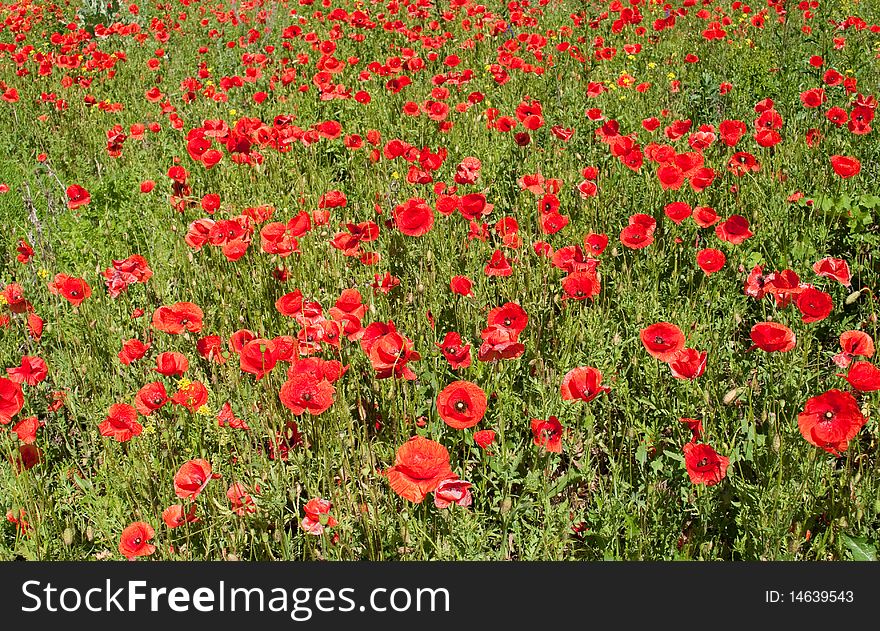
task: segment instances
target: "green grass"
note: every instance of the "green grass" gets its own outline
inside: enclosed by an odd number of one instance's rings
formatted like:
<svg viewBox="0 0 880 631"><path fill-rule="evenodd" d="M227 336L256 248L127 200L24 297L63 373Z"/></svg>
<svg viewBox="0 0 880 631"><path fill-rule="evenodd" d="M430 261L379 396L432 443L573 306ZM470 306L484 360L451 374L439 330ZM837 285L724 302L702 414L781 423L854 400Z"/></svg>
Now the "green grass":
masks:
<svg viewBox="0 0 880 631"><path fill-rule="evenodd" d="M540 75L510 68L510 82L498 86L486 68L510 34L462 29L463 9L433 32L428 25L449 7L425 5L424 16L387 16L447 38L434 62L420 40L381 28L383 5L362 4L380 27L342 30L364 34L363 42L340 38L334 57L360 59L332 80L373 96L369 105L349 100L320 101L312 81L320 54L301 38L283 40L284 28L324 7L269 3L237 7L246 24L219 23L213 9L230 10L224 3L142 4L138 17L123 11L122 21L140 26L146 41L115 35L73 45L75 52L125 53L113 75L79 68L40 76L33 60L20 78L10 53L0 53L0 79L21 94L18 103L0 102L0 180L11 188L0 196L0 284L18 282L46 325L39 343L27 337L20 314L0 334L0 363L17 367L23 355L40 355L49 366L47 381L25 389L25 415L46 421L36 438L44 463L20 474L6 459L0 465L0 509L24 512L33 529L24 534L11 523L0 525L0 559L118 559L119 533L134 520L156 528L154 559L850 559L877 547L880 506L876 392L858 396L869 421L839 459L804 441L796 422L806 400L832 387L849 388L832 361L841 331L860 329L877 338L878 223L875 199L880 149L876 131L859 137L824 120L824 110L851 102L842 87L826 88L829 102L817 111L802 107L799 92L822 85L822 71L808 65L811 54L858 81L858 93L878 91L877 36L868 29L837 31L828 22L856 14L872 25L880 15L874 2L824 2L803 34L801 12L790 2L786 24L777 24L772 8L764 29L753 28L728 1L712 3L733 18L728 42L705 42L696 5L669 30L652 31L662 7L641 7L646 34L586 26L608 3L552 1L533 15L537 25L511 24L512 32L548 35L543 62L522 47L516 54L547 69ZM354 287L369 306L364 323L393 321L423 358L410 364L418 380L380 380L356 342L320 354L350 366L327 413L296 418L305 439L285 460L267 458L268 440L294 418L277 397L287 368L280 365L260 382L242 371L234 354L223 366L199 358L194 335L170 336L150 328L151 313L161 305L190 300L205 310L203 336L249 329L263 337L297 334L297 324L274 309L275 299L297 287L328 311L343 289ZM209 170L187 156L186 133L207 120L258 117L269 125L283 113L304 129L327 119L341 122L343 135L380 130L383 144L394 138L449 154L433 179L452 185L457 163L471 155L483 162L479 182L459 192L484 192L494 209L486 222L515 216L524 245L505 249L493 231L489 241L468 240L468 221L438 214L428 235L414 239L383 223L410 196L435 200L430 186L408 184L403 160L370 162L370 146L348 151L341 137L281 152L266 146L259 167L237 166L228 157ZM598 108L646 146L677 118L717 126L724 118L744 120L750 129L737 148L755 154L762 170L738 179L724 168L733 150L716 142L704 154L719 176L705 192L662 190L649 160L637 174L624 167L595 136L589 108ZM213 219L230 218L249 206L271 204L276 222L316 208L325 191L342 190L349 202L299 240L301 252L283 260L260 251L259 228L245 256L231 263L213 246L194 252L183 242L189 223L205 215L197 205L181 214L170 208L168 170L176 159L187 169L194 199L216 192L224 203ZM473 506L443 509L398 498L382 475L400 445L417 433L446 445L455 474L473 483ZM207 415L168 405L144 420L145 433L122 445L101 436L97 428L112 403L131 403L141 385L159 379L173 392L177 381L154 373L156 353L175 350L190 359L186 378L209 387ZM769 271L789 268L833 297L834 311L822 322L803 324L797 311L743 295L745 275L757 263ZM561 272L531 249L541 239L558 248L579 243L591 230L611 237L599 267L603 290L593 301L562 301ZM639 330L659 320L678 324L693 347L709 352L706 373L694 381L679 381L640 344ZM479 363L476 353L489 308L517 300L529 315L522 358ZM162 523L161 511L177 501L172 478L184 461L206 458L220 474L197 499L199 522L171 530ZM404 102L431 99L431 78L453 52L474 75L461 89L449 85L452 129L401 114ZM490 396L486 418L474 429L456 431L440 420L435 403L439 390L455 379L473 380ZM242 53L259 53L266 44L277 47L259 80L229 90L227 102L181 99L180 83L205 66L215 87L224 76L245 75ZM731 460L725 480L710 488L690 483L681 453L690 436L680 417L703 419L706 441ZM677 227L662 215L672 200L715 207L720 217L743 214L756 236L735 247L689 221ZM541 233L536 198L515 184L521 175L538 172L564 182L558 198L571 224L554 236ZM526 94L543 104L545 123L526 148L486 126L487 106L511 116ZM379 222L378 265L365 266L328 245L345 222ZM357 78L370 62L384 63L407 46L427 63L399 95L384 89L388 77ZM155 275L113 300L104 288L100 271L136 252L146 257ZM562 401L562 377L577 365L598 367L611 390L589 403ZM795 331L798 346L790 353L749 352L751 325L772 318ZM779 146L763 150L751 139L755 103L769 96L785 121ZM74 17L75 6L35 19L19 44L59 52L49 37ZM659 219L655 243L643 250L628 250L617 237L631 215L642 211ZM317 538L302 530L303 505L315 496L331 500L338 525ZM552 415L567 429L561 455L534 446L528 421ZM76 309L46 288L56 272L84 277L94 294ZM436 345L449 330L473 345L471 367L452 372ZM107 129L154 121L163 129L126 142L118 159L105 151ZM825 256L845 258L853 271L852 290L812 273L812 264ZM596 98L586 98L587 81L615 81L624 71L652 85L645 93L617 86ZM249 486L258 510L251 516L234 515L224 493L237 480ZM727 255L725 269L708 277L695 264L696 240ZM269 79L300 52L310 57L293 83L269 90ZM827 158L834 153L859 157L863 171L847 181L836 178ZM115 355L132 336L154 344L144 359L124 367ZM180 131L143 93L158 84L185 124ZM587 164L599 167L599 195L583 201L574 188ZM489 279L482 270L497 247L513 260L512 276ZM251 431L217 428L216 414L226 400ZM91 204L68 211L63 188L75 182L91 192ZM474 280L474 298L452 295L448 280L459 273ZM373 293L374 274L389 271L401 281L389 294ZM590 59L597 36L619 51L610 62ZM471 438L477 429L494 429L499 437L487 454ZM244 49L224 45L247 34L252 25L268 33ZM309 17L303 30L326 40L333 24ZM562 40L576 44L589 59L582 64L554 47ZM12 434L0 429L0 451L12 457L19 448ZM37 252L27 266L15 260L20 237ZM462 114L453 108L476 90L486 99ZM125 107L106 113L83 102L86 95ZM823 144L810 150L803 138L813 126L824 131ZM149 29L154 17L173 27L163 43ZM577 130L566 144L550 134L553 124ZM44 91L68 101L63 112L39 99ZM505 3L487 2L496 19L511 20ZM653 135L639 123L668 109ZM68 392L62 409L47 411L54 391ZM145 65L159 47L166 50L155 73ZM88 88L66 84L63 77L91 79ZM577 28L568 14L582 10L589 18ZM629 58L622 46L637 41L643 50ZM290 274L283 284L271 274L279 264ZM797 190L816 203L786 201ZM270 93L260 106L250 96L259 89ZM147 178L157 183L149 195L138 191ZM16 33L5 27L0 42L13 43Z"/></svg>

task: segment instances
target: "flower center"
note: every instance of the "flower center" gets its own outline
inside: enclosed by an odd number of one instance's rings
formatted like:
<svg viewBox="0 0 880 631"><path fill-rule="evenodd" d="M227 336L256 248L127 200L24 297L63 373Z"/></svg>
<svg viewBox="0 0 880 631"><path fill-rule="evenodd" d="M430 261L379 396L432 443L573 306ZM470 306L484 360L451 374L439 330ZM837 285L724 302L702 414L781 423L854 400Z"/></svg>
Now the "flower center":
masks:
<svg viewBox="0 0 880 631"><path fill-rule="evenodd" d="M457 400L454 406L455 408L458 412L463 412L467 409L467 405L464 401L460 400Z"/></svg>

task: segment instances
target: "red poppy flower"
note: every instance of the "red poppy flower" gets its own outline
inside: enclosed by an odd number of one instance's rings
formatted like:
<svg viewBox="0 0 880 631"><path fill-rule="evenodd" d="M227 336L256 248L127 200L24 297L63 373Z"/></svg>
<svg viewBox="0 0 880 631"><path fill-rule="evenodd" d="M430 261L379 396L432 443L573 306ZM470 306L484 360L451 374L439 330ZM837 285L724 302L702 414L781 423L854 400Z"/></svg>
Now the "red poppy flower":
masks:
<svg viewBox="0 0 880 631"><path fill-rule="evenodd" d="M162 514L163 520L168 527L172 529L179 527L187 523L194 523L200 521L195 515L197 505L193 503L189 505L189 511L187 512L182 504L178 504L172 505L165 509Z"/></svg>
<svg viewBox="0 0 880 631"><path fill-rule="evenodd" d="M19 441L24 444L33 444L36 440L36 434L40 427L44 425L36 416L33 416L22 419L10 429L17 435Z"/></svg>
<svg viewBox="0 0 880 631"><path fill-rule="evenodd" d="M434 213L432 208L422 198L411 198L404 203L395 207L393 212L395 222L401 233L409 236L420 237L428 233L432 228L434 221Z"/></svg>
<svg viewBox="0 0 880 631"><path fill-rule="evenodd" d="M880 390L880 369L866 361L857 361L851 365L846 376L847 382L856 390L863 392L870 392Z"/></svg>
<svg viewBox="0 0 880 631"><path fill-rule="evenodd" d="M439 509L444 509L455 503L462 507L469 507L472 503L472 496L470 490L472 483L462 480L450 478L442 481L434 492L434 505Z"/></svg>
<svg viewBox="0 0 880 631"><path fill-rule="evenodd" d="M855 399L851 394L836 389L832 389L820 395L811 398L806 402L803 412L798 415L798 425L801 433L808 442L836 456L847 449L849 443L866 423L867 419L863 416Z"/></svg>
<svg viewBox="0 0 880 631"><path fill-rule="evenodd" d="M31 525L26 519L26 513L25 509L19 509L17 516L12 510L7 511L6 516L7 521L16 525L19 531L26 534L31 529Z"/></svg>
<svg viewBox="0 0 880 631"><path fill-rule="evenodd" d="M443 480L456 477L451 471L448 450L441 444L421 436L414 436L397 450L394 465L385 472L392 490L403 498L415 503L421 503L429 493L434 492Z"/></svg>
<svg viewBox="0 0 880 631"><path fill-rule="evenodd" d="M677 224L681 224L683 221L692 216L693 211L690 205L685 202L679 202L681 201L667 204L664 209L664 214L672 221Z"/></svg>
<svg viewBox="0 0 880 631"><path fill-rule="evenodd" d="M578 367L569 371L564 377L560 387L561 395L564 400L580 400L586 402L590 402L602 393L610 391L610 387L601 385L602 377L602 373L597 369L593 367Z"/></svg>
<svg viewBox="0 0 880 631"><path fill-rule="evenodd" d="M763 274L763 267L757 264L749 273L744 284L743 290L745 295L750 296L759 300L763 298L771 288L767 287L768 275Z"/></svg>
<svg viewBox="0 0 880 631"><path fill-rule="evenodd" d="M608 236L604 234L591 233L584 238L584 246L588 253L597 256L601 255L607 247L609 240Z"/></svg>
<svg viewBox="0 0 880 631"><path fill-rule="evenodd" d="M193 459L183 464L174 476L174 487L176 495L183 499L195 499L205 488L211 479L220 479L221 475L213 472L211 464L207 461L203 459Z"/></svg>
<svg viewBox="0 0 880 631"><path fill-rule="evenodd" d="M188 370L189 366L188 360L183 354L172 351L160 353L156 359L157 366L155 371L166 376L181 376Z"/></svg>
<svg viewBox="0 0 880 631"><path fill-rule="evenodd" d="M232 511L238 515L243 516L248 514L252 514L256 512L256 506L253 498L249 493L247 487L243 484L239 482L235 482L228 487L226 494L228 500L229 500Z"/></svg>
<svg viewBox="0 0 880 631"><path fill-rule="evenodd" d="M563 278L561 282L564 293L563 300L574 300L578 301L588 299L593 299L601 292L601 284L597 275L594 271L586 270L572 272Z"/></svg>
<svg viewBox="0 0 880 631"><path fill-rule="evenodd" d="M732 215L725 221L716 226L715 231L719 239L736 245L741 243L754 235L749 229L749 223L747 219L740 215Z"/></svg>
<svg viewBox="0 0 880 631"><path fill-rule="evenodd" d="M719 125L719 132L721 140L728 146L732 147L736 145L743 136L747 133L748 127L743 121L735 120L723 120Z"/></svg>
<svg viewBox="0 0 880 631"><path fill-rule="evenodd" d="M718 222L719 218L718 214L713 208L705 206L695 207L692 217L697 225L701 228L708 228Z"/></svg>
<svg viewBox="0 0 880 631"><path fill-rule="evenodd" d="M400 279L392 275L388 272L386 272L381 277L380 274L374 274L374 281L371 285L376 293L388 294L392 289L400 284Z"/></svg>
<svg viewBox="0 0 880 631"><path fill-rule="evenodd" d="M335 389L327 379L320 379L311 373L305 372L294 375L282 385L279 396L282 404L298 416L306 412L312 415L318 415L330 408L334 401Z"/></svg>
<svg viewBox="0 0 880 631"><path fill-rule="evenodd" d="M458 208L464 218L470 220L476 220L481 217L490 213L494 206L487 203L485 195L481 193L469 193L460 198Z"/></svg>
<svg viewBox="0 0 880 631"><path fill-rule="evenodd" d="M232 410L229 402L227 400L221 408L217 415L218 427L228 427L234 429L249 430L249 427L245 421L236 417Z"/></svg>
<svg viewBox="0 0 880 631"><path fill-rule="evenodd" d="M223 340L217 335L207 335L198 339L196 343L196 348L199 355L205 359L221 364L227 361L223 354Z"/></svg>
<svg viewBox="0 0 880 631"><path fill-rule="evenodd" d="M43 460L43 456L42 452L36 445L30 444L23 444L19 446L17 457L13 456L10 458L15 466L17 471L28 470L40 464Z"/></svg>
<svg viewBox="0 0 880 631"><path fill-rule="evenodd" d="M488 327L481 332L482 343L478 352L478 359L483 362L492 361L497 361L501 359L514 359L522 355L525 349L524 345L518 341L518 333L513 330L502 325L493 325Z"/></svg>
<svg viewBox="0 0 880 631"><path fill-rule="evenodd" d="M495 250L489 261L484 268L484 275L491 277L507 277L512 275L513 271L509 260L501 250Z"/></svg>
<svg viewBox="0 0 880 631"><path fill-rule="evenodd" d="M858 174L861 170L861 164L859 160L853 157L838 155L833 155L830 159L833 169L837 175L844 179L852 177Z"/></svg>
<svg viewBox="0 0 880 631"><path fill-rule="evenodd" d="M797 296L796 301L796 305L802 316L802 321L805 323L820 321L828 317L833 309L833 302L830 295L815 288L811 287L806 287Z"/></svg>
<svg viewBox="0 0 880 631"><path fill-rule="evenodd" d="M700 443L690 442L685 444L683 450L687 472L693 484L703 484L709 486L717 484L726 476L726 472L729 465L729 458L718 454L710 445Z"/></svg>
<svg viewBox="0 0 880 631"><path fill-rule="evenodd" d="M123 404L114 404L110 406L108 415L103 422L99 424L99 429L102 436L110 437L119 442L125 442L142 433L143 427L137 421L138 415L136 409L130 405L122 403Z"/></svg>
<svg viewBox="0 0 880 631"><path fill-rule="evenodd" d="M577 184L576 188L581 198L585 200L596 196L598 192L598 187L596 183L592 181L585 180Z"/></svg>
<svg viewBox="0 0 880 631"><path fill-rule="evenodd" d="M5 300L6 304L13 313L23 313L33 311L33 307L25 298L23 288L17 283L9 283L3 290L2 295Z"/></svg>
<svg viewBox="0 0 880 631"><path fill-rule="evenodd" d="M34 356L23 356L21 360L20 366L6 369L9 379L16 383L34 386L45 380L48 374L48 370L45 362L42 358Z"/></svg>
<svg viewBox="0 0 880 631"><path fill-rule="evenodd" d="M24 400L21 385L7 378L0 377L0 424L8 424L11 420L24 406Z"/></svg>
<svg viewBox="0 0 880 631"><path fill-rule="evenodd" d="M813 265L813 270L818 276L832 278L836 280L848 288L851 284L851 276L849 267L846 260L829 257L825 257Z"/></svg>
<svg viewBox="0 0 880 631"><path fill-rule="evenodd" d="M680 418L679 421L688 427L688 428L692 433L692 442L698 441L701 437L703 428L702 425L702 420L690 418Z"/></svg>
<svg viewBox="0 0 880 631"><path fill-rule="evenodd" d="M42 318L33 313L27 313L27 327L30 337L35 340L39 340L42 335L44 322Z"/></svg>
<svg viewBox="0 0 880 631"><path fill-rule="evenodd" d="M839 340L840 345L844 352L855 356L872 357L875 352L875 348L873 340L870 335L862 331L852 330L841 334Z"/></svg>
<svg viewBox="0 0 880 631"><path fill-rule="evenodd" d="M145 416L149 416L154 411L161 408L169 401L165 387L163 383L157 382L148 383L139 390L135 398L135 407L139 413Z"/></svg>
<svg viewBox="0 0 880 631"><path fill-rule="evenodd" d="M455 429L465 429L477 425L485 415L487 403L487 398L483 390L474 383L467 381L455 381L444 388L439 394L437 400L437 407L439 415L446 424Z"/></svg>
<svg viewBox="0 0 880 631"><path fill-rule="evenodd" d="M531 419L531 429L533 436L533 444L544 447L547 452L558 453L562 453L562 439L563 427L556 416L550 416L547 420L537 419Z"/></svg>
<svg viewBox="0 0 880 631"><path fill-rule="evenodd" d="M337 360L327 360L317 357L310 357L293 361L287 372L287 377L289 379L300 373L308 373L314 376L317 380L325 379L333 384L347 372L349 366L344 366Z"/></svg>
<svg viewBox="0 0 880 631"><path fill-rule="evenodd" d="M707 276L719 271L723 268L726 262L726 257L722 251L710 248L706 248L698 252L696 258L698 265Z"/></svg>
<svg viewBox="0 0 880 631"><path fill-rule="evenodd" d="M196 412L200 408L208 402L208 392L206 386L200 382L196 381L188 384L182 387L171 397L171 401L175 404L184 406L192 412Z"/></svg>
<svg viewBox="0 0 880 631"><path fill-rule="evenodd" d="M756 297L762 297L764 293L771 293L774 297L778 308L786 308L805 288L800 282L799 276L793 270L784 270L780 272L774 272L762 277L760 272L753 277L750 273L751 284L761 286L756 293Z"/></svg>
<svg viewBox="0 0 880 631"><path fill-rule="evenodd" d="M653 232L641 224L636 223L629 225L622 230L620 234L620 241L626 247L632 249L641 249L647 247L654 241Z"/></svg>
<svg viewBox="0 0 880 631"><path fill-rule="evenodd" d="M148 524L144 522L134 522L124 529L121 534L118 549L121 554L131 561L138 557L153 555L156 549L154 545L148 543L155 535L154 529Z"/></svg>
<svg viewBox="0 0 880 631"><path fill-rule="evenodd" d="M86 299L91 296L91 289L84 279L70 276L63 274L57 274L52 283L49 283L48 288L52 294L59 295L65 299L73 306L79 306Z"/></svg>
<svg viewBox="0 0 880 631"><path fill-rule="evenodd" d="M367 327L360 341L362 348L370 360L379 380L392 377L413 380L417 377L407 363L421 359L421 355L412 349L412 341L397 332L393 322L384 323L376 322Z"/></svg>
<svg viewBox="0 0 880 631"><path fill-rule="evenodd" d="M479 447L485 450L494 442L496 436L496 432L492 430L479 430L473 434L474 441Z"/></svg>
<svg viewBox="0 0 880 631"><path fill-rule="evenodd" d="M657 172L657 176L660 182L661 186L664 190L679 190L684 183L686 178L681 168L675 164L668 164L658 168Z"/></svg>
<svg viewBox="0 0 880 631"><path fill-rule="evenodd" d="M272 340L259 338L250 341L243 347L239 355L241 370L254 375L258 381L273 369L278 360L278 355L276 347Z"/></svg>
<svg viewBox="0 0 880 631"><path fill-rule="evenodd" d="M68 208L72 210L85 205L89 204L91 200L89 192L84 188L77 184L71 184L66 190Z"/></svg>
<svg viewBox="0 0 880 631"><path fill-rule="evenodd" d="M471 356L470 352L471 348L471 344L463 344L460 335L456 332L447 332L442 342L436 345L441 351L444 357L452 369L466 368L471 365Z"/></svg>
<svg viewBox="0 0 880 631"><path fill-rule="evenodd" d="M813 88L800 93L800 99L803 105L807 108L817 108L827 101L825 90L822 88Z"/></svg>
<svg viewBox="0 0 880 631"><path fill-rule="evenodd" d="M203 324L203 312L198 306L190 302L179 302L168 306L159 307L154 313L152 319L152 326L158 330L170 334L180 334L186 331L196 333L201 331Z"/></svg>
<svg viewBox="0 0 880 631"><path fill-rule="evenodd" d="M123 342L122 350L117 355L123 365L129 365L133 362L144 357L145 353L150 349L150 344L146 344L136 339L130 339Z"/></svg>
<svg viewBox="0 0 880 631"><path fill-rule="evenodd" d="M473 283L467 276L454 276L450 281L450 288L453 293L463 296L473 296L473 290L472 292Z"/></svg>
<svg viewBox="0 0 880 631"><path fill-rule="evenodd" d="M677 353L684 348L685 339L683 333L676 325L666 322L660 322L651 325L641 330L640 337L643 344L650 355L664 362L668 362Z"/></svg>
<svg viewBox="0 0 880 631"><path fill-rule="evenodd" d="M680 379L695 379L704 374L707 362L707 351L700 352L692 348L684 348L669 359L668 363L674 377Z"/></svg>
<svg viewBox="0 0 880 631"><path fill-rule="evenodd" d="M500 306L491 309L487 317L487 324L490 326L498 325L508 329L517 334L522 333L526 327L529 319L527 313L519 304L512 302L508 302Z"/></svg>
<svg viewBox="0 0 880 631"><path fill-rule="evenodd" d="M233 353L239 354L247 343L257 338L255 333L246 329L240 329L232 334L229 339L229 345Z"/></svg>
<svg viewBox="0 0 880 631"><path fill-rule="evenodd" d="M331 501L320 498L313 498L304 505L303 509L305 516L301 523L302 528L310 534L317 535L323 534L325 528L335 527L339 522L329 513L332 507Z"/></svg>
<svg viewBox="0 0 880 631"><path fill-rule="evenodd" d="M751 330L750 337L755 346L767 352L787 352L793 350L796 344L796 337L792 330L780 323L774 322L762 322L754 325Z"/></svg>

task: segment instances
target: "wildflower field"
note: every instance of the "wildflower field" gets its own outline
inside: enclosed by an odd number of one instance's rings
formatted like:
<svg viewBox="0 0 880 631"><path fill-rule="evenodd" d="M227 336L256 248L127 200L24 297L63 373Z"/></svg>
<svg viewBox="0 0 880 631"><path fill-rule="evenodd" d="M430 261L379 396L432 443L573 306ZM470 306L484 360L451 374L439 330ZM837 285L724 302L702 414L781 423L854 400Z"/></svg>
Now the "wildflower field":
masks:
<svg viewBox="0 0 880 631"><path fill-rule="evenodd" d="M872 127L880 89L880 3L864 0L510 0L363 0L2 1L0 17L0 518L0 559L81 560L330 560L875 559L880 525L877 338L880 144Z"/></svg>

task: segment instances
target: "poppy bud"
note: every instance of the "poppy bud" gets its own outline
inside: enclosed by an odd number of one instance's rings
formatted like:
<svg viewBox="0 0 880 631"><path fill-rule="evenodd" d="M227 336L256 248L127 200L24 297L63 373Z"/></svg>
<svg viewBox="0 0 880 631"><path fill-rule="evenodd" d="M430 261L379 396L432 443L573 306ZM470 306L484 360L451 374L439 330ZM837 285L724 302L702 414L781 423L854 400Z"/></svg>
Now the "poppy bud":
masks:
<svg viewBox="0 0 880 631"><path fill-rule="evenodd" d="M502 502L500 508L500 512L503 514L507 514L511 510L512 506L512 499L509 497L505 497Z"/></svg>
<svg viewBox="0 0 880 631"><path fill-rule="evenodd" d="M848 305L852 304L860 298L862 294L862 290L858 290L849 294L845 300L845 304Z"/></svg>
<svg viewBox="0 0 880 631"><path fill-rule="evenodd" d="M74 537L75 533L72 527L68 527L63 530L62 537L63 543L67 546L71 546L74 542Z"/></svg>
<svg viewBox="0 0 880 631"><path fill-rule="evenodd" d="M94 540L94 533L93 526L89 525L86 530L86 536L87 540L91 542L92 541Z"/></svg>
<svg viewBox="0 0 880 631"><path fill-rule="evenodd" d="M742 388L733 388L725 394L722 400L724 405L733 405L739 398L742 393Z"/></svg>

